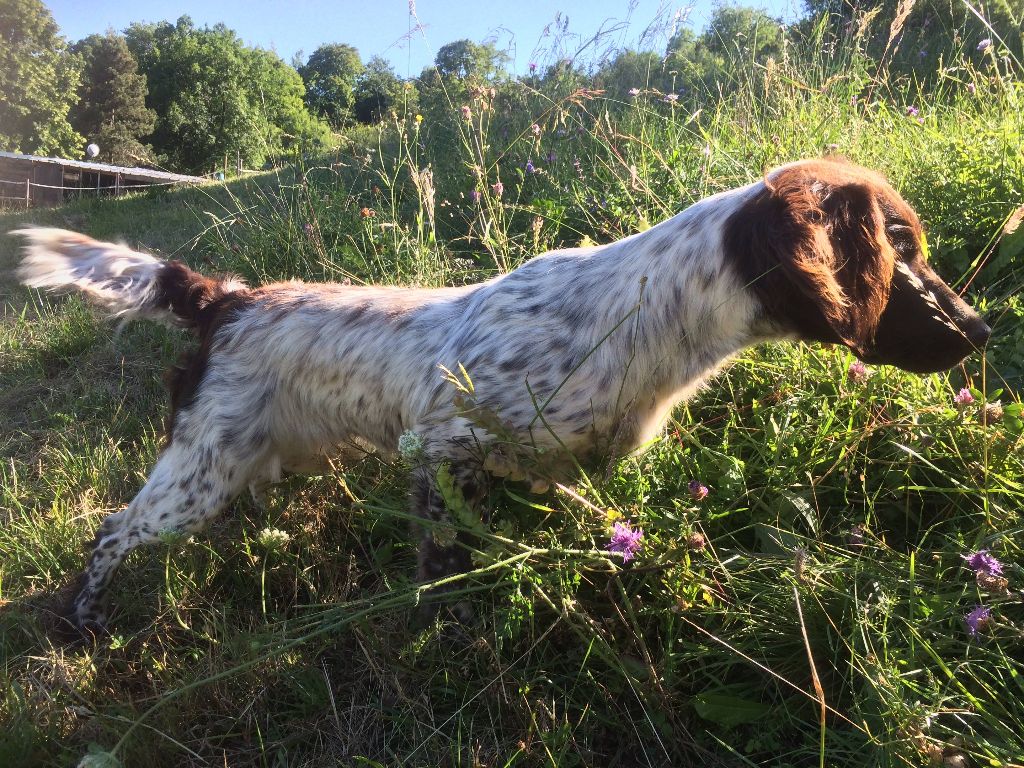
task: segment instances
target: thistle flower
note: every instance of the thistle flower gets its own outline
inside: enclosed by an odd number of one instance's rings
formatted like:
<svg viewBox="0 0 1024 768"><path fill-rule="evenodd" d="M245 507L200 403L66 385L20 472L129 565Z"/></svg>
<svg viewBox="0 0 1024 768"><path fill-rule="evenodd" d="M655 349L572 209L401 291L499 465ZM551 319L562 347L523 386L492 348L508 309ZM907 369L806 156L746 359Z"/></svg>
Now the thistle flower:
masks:
<svg viewBox="0 0 1024 768"><path fill-rule="evenodd" d="M956 396L954 398L954 403L959 407L965 407L974 403L975 399L973 395L968 388L965 387L960 389Z"/></svg>
<svg viewBox="0 0 1024 768"><path fill-rule="evenodd" d="M541 129L538 123L532 124L530 129L532 134L536 137L539 137L541 134Z"/></svg>
<svg viewBox="0 0 1024 768"><path fill-rule="evenodd" d="M462 118L466 120L470 120L472 116L471 108L467 105L463 105L461 108L461 112Z"/></svg>
<svg viewBox="0 0 1024 768"><path fill-rule="evenodd" d="M849 365L847 372L848 378L853 381L858 382L864 381L870 377L871 373L862 361L856 360Z"/></svg>
<svg viewBox="0 0 1024 768"><path fill-rule="evenodd" d="M991 618L991 609L984 606L978 605L965 616L964 620L971 637L978 637L982 631L986 628Z"/></svg>
<svg viewBox="0 0 1024 768"><path fill-rule="evenodd" d="M911 117L918 117L919 111L917 107L912 105L906 107L906 114Z"/></svg>
<svg viewBox="0 0 1024 768"><path fill-rule="evenodd" d="M481 197L479 190L474 189L469 192L469 197L472 203L478 203Z"/></svg>
<svg viewBox="0 0 1024 768"><path fill-rule="evenodd" d="M678 94L673 93L671 94L665 94L664 101L668 103L675 103L679 98Z"/></svg>
<svg viewBox="0 0 1024 768"><path fill-rule="evenodd" d="M537 64L533 62L530 62L528 66L529 70L531 74L535 73L537 68Z"/></svg>
<svg viewBox="0 0 1024 768"><path fill-rule="evenodd" d="M709 488L695 479L689 482L688 489L692 499L697 502L704 500L709 495Z"/></svg>
<svg viewBox="0 0 1024 768"><path fill-rule="evenodd" d="M706 546L706 538L699 532L693 532L687 537L686 542L688 549L696 552L703 551Z"/></svg>
<svg viewBox="0 0 1024 768"><path fill-rule="evenodd" d="M989 38L985 38L980 40L977 46L976 50L979 52L984 52L992 46L992 40Z"/></svg>
<svg viewBox="0 0 1024 768"><path fill-rule="evenodd" d="M999 576L1003 574L1003 565L986 549L982 549L963 556L967 566L977 573Z"/></svg>
<svg viewBox="0 0 1024 768"><path fill-rule="evenodd" d="M504 189L503 183L499 181L491 185L491 188L496 197L500 197L502 196Z"/></svg>
<svg viewBox="0 0 1024 768"><path fill-rule="evenodd" d="M368 218L372 218L376 216L376 212L373 208L363 207L360 211L360 216L365 219Z"/></svg>
<svg viewBox="0 0 1024 768"><path fill-rule="evenodd" d="M976 91L976 85L972 82L967 84L967 90L970 95L974 95Z"/></svg>
<svg viewBox="0 0 1024 768"><path fill-rule="evenodd" d="M610 542L606 547L608 551L622 554L624 562L628 562L634 558L636 552L640 549L643 533L643 529L633 529L628 522L615 522Z"/></svg>
<svg viewBox="0 0 1024 768"><path fill-rule="evenodd" d="M630 88L628 92L629 96L633 97L637 97L640 93L640 89L633 87L635 88Z"/></svg>

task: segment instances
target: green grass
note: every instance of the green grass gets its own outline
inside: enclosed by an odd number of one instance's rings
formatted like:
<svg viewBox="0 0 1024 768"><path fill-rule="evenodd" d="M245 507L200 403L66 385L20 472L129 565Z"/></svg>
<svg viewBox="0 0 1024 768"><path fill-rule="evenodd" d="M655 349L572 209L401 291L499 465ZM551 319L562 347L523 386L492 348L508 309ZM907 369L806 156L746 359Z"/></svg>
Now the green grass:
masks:
<svg viewBox="0 0 1024 768"><path fill-rule="evenodd" d="M371 459L337 474L282 483L261 506L242 498L212 530L194 538L168 541L133 555L117 576L113 636L77 648L58 645L46 634L53 597L83 565L83 547L104 515L128 502L157 454L165 405L160 375L187 343L180 334L138 323L116 332L75 298L44 298L13 285L14 238L0 239L0 446L0 765L66 765L111 754L124 765L733 765L792 766L1015 765L1024 753L1021 479L1024 471L1018 391L1024 336L1017 255L988 245L1006 217L1024 202L1020 82L963 65L929 94L885 78L854 55L798 57L770 70L752 69L729 99L675 107L648 93L626 104L585 95L545 95L513 82L486 109L469 94L451 93L451 105L402 117L331 159L221 186L0 215L0 231L26 222L55 224L156 249L209 271L235 270L254 281L291 277L430 285L475 281L551 246L616 238L661 219L704 195L754 179L770 165L832 149L884 170L925 218L936 263L949 279L979 271L970 296L997 320L991 350L949 374L919 377L883 367L862 383L848 377L849 353L815 346L779 345L749 351L675 415L666 433L644 452L544 496L499 483L490 501L494 513L479 539L478 570L458 584L477 611L475 624L416 626L415 538L408 533L404 467ZM610 522L622 516L645 529L644 548L628 567L604 552ZM976 583L962 555L988 547L1005 565L1009 593L991 594ZM963 616L977 604L991 606L993 619L978 639L967 635ZM1002 400L1003 418L979 423L985 399ZM980 402L959 410L951 398L966 383ZM693 501L686 486L696 478L711 488L706 500ZM460 119L462 100L473 106L473 121ZM910 102L920 108L924 123L904 112Z"/></svg>

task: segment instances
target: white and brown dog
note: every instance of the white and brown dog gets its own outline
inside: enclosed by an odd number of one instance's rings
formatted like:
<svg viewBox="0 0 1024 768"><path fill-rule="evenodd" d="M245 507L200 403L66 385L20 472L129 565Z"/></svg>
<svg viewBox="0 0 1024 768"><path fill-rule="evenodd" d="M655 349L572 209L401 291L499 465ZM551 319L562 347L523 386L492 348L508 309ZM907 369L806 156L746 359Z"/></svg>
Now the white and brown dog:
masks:
<svg viewBox="0 0 1024 768"><path fill-rule="evenodd" d="M735 352L758 342L786 338L846 345L863 360L925 373L947 369L987 342L991 329L925 264L921 222L882 176L844 161L812 160L782 166L754 184L706 198L656 227L608 245L550 252L483 284L430 290L283 282L250 289L238 280L204 277L183 265L58 229L21 229L29 244L18 275L30 287L80 291L120 317L143 317L191 328L200 344L170 376L171 406L166 445L142 490L125 509L104 519L68 616L76 626L102 625L106 618L104 594L117 566L134 547L155 541L163 530L194 532L222 512L243 489L315 463L316 458L354 441L395 453L401 435L410 431L422 439L422 464L413 470L412 505L417 516L439 522L448 514L436 483L436 469L444 462L466 498L477 498L490 450L501 452L510 434L548 463L547 476L610 453L623 454L640 446L659 431L671 411ZM427 533L421 545L420 577L432 579L470 567L466 542L445 540ZM463 365L473 380L472 408L496 417L500 431L482 427L438 370Z"/></svg>

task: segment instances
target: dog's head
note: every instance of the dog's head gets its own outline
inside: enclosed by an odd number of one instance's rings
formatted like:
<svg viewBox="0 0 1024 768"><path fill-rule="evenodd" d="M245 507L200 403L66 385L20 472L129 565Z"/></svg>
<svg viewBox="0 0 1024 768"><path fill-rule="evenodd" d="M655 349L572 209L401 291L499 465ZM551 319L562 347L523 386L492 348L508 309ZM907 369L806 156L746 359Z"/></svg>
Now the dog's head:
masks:
<svg viewBox="0 0 1024 768"><path fill-rule="evenodd" d="M950 289L926 262L924 234L918 216L883 177L869 170L838 160L809 160L785 166L768 174L762 187L731 215L725 230L724 249L765 310L767 321L779 330L805 340L844 344L867 362L889 364L918 373L946 370L986 343L991 331L982 318Z"/></svg>

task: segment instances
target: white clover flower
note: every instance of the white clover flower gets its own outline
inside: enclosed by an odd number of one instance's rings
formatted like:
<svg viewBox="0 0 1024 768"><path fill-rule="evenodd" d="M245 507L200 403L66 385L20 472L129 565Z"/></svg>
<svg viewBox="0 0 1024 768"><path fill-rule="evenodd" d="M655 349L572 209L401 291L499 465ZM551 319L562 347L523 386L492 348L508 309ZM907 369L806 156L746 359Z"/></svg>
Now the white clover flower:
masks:
<svg viewBox="0 0 1024 768"><path fill-rule="evenodd" d="M264 528L258 533L257 540L260 545L269 551L280 550L285 549L291 538L288 533L280 529Z"/></svg>

